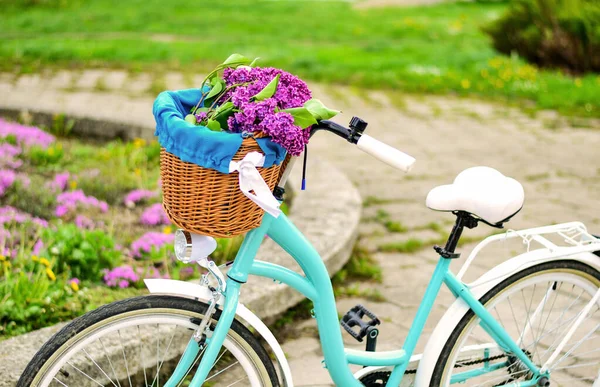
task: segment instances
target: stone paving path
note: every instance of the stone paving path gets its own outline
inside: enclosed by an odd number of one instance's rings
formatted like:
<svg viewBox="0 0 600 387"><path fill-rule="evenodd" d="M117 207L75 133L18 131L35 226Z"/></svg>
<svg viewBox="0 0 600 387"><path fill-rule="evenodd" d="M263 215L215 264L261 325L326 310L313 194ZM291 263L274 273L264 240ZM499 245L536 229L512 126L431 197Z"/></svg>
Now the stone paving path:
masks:
<svg viewBox="0 0 600 387"><path fill-rule="evenodd" d="M343 313L356 304L364 303L384 321L377 349L387 350L401 347L436 261L430 241L440 238L438 227L449 231L453 219L451 215L429 211L423 204L427 192L436 185L450 183L461 170L475 165L487 165L521 181L527 194L524 208L510 223L511 228L523 228L576 220L583 221L591 231L600 231L600 122L587 120L585 129L571 127L568 120L550 112L541 112L534 118L506 106L449 97L427 96L407 96L394 92L366 92L344 87L309 86L327 105L345 111L336 121L346 123L352 115L358 115L369 122L367 133L416 157L418 162L409 175L398 172L333 136L321 135L311 141L310 154L328 158L347 174L360 190L364 200L364 208L360 244L371 252L383 270L383 281L379 283L360 283L356 285L364 291L381 293L386 301L374 302L360 297L338 300L338 311ZM153 97L147 92L156 87L156 80L145 74L134 76L120 72L85 71L77 74L67 72L16 77L11 74L0 74L0 106L27 106L50 110L62 106L68 111L91 114L99 118L124 113L134 122L152 128L150 108ZM296 338L287 340L283 347L289 357L297 386L330 385L330 378L320 364L322 357L313 320L296 323ZM492 251L475 262L466 279L472 279L514 254L512 248L503 247ZM451 295L443 289L417 348L422 349L429 334L452 300ZM385 244L412 239L422 241L424 248L413 253L384 253L379 250ZM161 81L170 89L198 85L201 80L186 80L179 74L167 74ZM481 237L491 234L492 229L482 226L464 233L469 237ZM383 224L394 221L402 232L392 232ZM465 256L474 245L468 244L461 248ZM456 260L452 267L455 272L463 261ZM310 190L310 169L307 183ZM346 334L347 344L353 345Z"/></svg>

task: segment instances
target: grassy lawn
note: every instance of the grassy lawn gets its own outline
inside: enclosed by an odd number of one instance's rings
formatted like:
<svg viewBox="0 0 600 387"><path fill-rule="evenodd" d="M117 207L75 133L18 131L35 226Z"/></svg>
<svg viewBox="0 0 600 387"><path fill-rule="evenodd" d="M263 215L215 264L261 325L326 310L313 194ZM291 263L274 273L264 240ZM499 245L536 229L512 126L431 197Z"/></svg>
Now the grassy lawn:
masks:
<svg viewBox="0 0 600 387"><path fill-rule="evenodd" d="M426 7L363 9L354 9L351 4L342 2L246 1L236 0L192 3L181 1L97 0L92 2L74 1L63 7L5 8L0 15L0 70L28 72L50 67L119 67L135 70L201 72L234 52L264 58L261 64L281 67L308 79L317 81L350 84L368 88L393 89L410 92L449 93L479 96L521 104L524 98L532 101L531 108L556 109L565 114L600 117L600 75L573 78L554 71L540 70L515 57L501 56L493 50L488 37L481 32L481 27L503 13L505 4L449 3Z"/></svg>

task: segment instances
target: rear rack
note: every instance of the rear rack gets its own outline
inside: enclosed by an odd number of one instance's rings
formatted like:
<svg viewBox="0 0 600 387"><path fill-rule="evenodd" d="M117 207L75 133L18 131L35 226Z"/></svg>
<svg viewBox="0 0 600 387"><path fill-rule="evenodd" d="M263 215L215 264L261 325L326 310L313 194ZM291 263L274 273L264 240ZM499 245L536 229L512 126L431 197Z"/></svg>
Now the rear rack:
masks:
<svg viewBox="0 0 600 387"><path fill-rule="evenodd" d="M481 251L484 248L494 242L503 241L513 238L521 238L529 253L532 249L532 245L538 244L547 249L549 254L544 258L552 258L560 256L567 256L585 252L595 252L600 251L600 239L589 233L583 223L579 222L571 222L566 223L522 230L508 230L504 233L491 236L486 238L476 246L470 254L458 273L456 277L460 280L466 272L473 261ZM552 234L556 240L558 238L562 243L553 242L548 239Z"/></svg>

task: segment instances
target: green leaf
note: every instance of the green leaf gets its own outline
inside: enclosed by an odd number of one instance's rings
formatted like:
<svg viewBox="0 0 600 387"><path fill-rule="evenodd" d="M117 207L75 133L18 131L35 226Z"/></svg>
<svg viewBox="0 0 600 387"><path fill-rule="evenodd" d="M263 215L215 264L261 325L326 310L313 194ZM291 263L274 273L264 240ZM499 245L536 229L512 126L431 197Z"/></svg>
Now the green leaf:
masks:
<svg viewBox="0 0 600 387"><path fill-rule="evenodd" d="M195 125L196 123L196 117L192 114L187 114L184 120L190 124Z"/></svg>
<svg viewBox="0 0 600 387"><path fill-rule="evenodd" d="M215 115L218 115L233 110L234 106L232 102L226 102L218 107L215 111Z"/></svg>
<svg viewBox="0 0 600 387"><path fill-rule="evenodd" d="M84 252L78 249L74 249L72 253L72 259L77 260L82 260L86 257L85 256Z"/></svg>
<svg viewBox="0 0 600 387"><path fill-rule="evenodd" d="M234 111L234 106L232 102L226 102L226 103L222 105L217 108L213 117L213 119L219 122L221 128L227 128L227 121L230 116L233 115Z"/></svg>
<svg viewBox="0 0 600 387"><path fill-rule="evenodd" d="M304 107L300 107L296 108L288 108L281 111L289 113L294 117L294 124L299 126L304 129L312 125L317 124L316 120L309 110Z"/></svg>
<svg viewBox="0 0 600 387"><path fill-rule="evenodd" d="M218 78L214 78L211 83L212 83L212 87L210 91L206 97L206 99L209 99L216 96L223 91L225 83L224 79Z"/></svg>
<svg viewBox="0 0 600 387"><path fill-rule="evenodd" d="M275 93L276 92L280 76L280 74L276 74L278 75L272 80L258 93L256 95L252 97L255 100L262 101L266 99L271 98Z"/></svg>
<svg viewBox="0 0 600 387"><path fill-rule="evenodd" d="M230 67L235 67L241 65L247 65L253 62L249 59L240 54L235 53L231 55L223 62L223 65L226 65Z"/></svg>
<svg viewBox="0 0 600 387"><path fill-rule="evenodd" d="M221 127L219 122L215 120L211 119L209 119L206 126L211 130L214 131L221 131Z"/></svg>
<svg viewBox="0 0 600 387"><path fill-rule="evenodd" d="M249 67L254 67L257 61L261 59L262 58L258 57L254 59L249 65Z"/></svg>
<svg viewBox="0 0 600 387"><path fill-rule="evenodd" d="M316 99L311 99L306 101L303 106L311 113L316 120L326 120L331 118L335 116L341 112L339 111L327 108L320 100Z"/></svg>

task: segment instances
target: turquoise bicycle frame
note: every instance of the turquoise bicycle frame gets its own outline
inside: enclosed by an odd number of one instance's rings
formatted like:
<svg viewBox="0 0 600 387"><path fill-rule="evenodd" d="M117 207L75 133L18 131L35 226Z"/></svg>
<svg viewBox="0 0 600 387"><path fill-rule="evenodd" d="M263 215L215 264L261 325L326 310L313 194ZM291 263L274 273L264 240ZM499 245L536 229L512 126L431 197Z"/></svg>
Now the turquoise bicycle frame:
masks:
<svg viewBox="0 0 600 387"><path fill-rule="evenodd" d="M543 376L536 366L478 300L471 294L470 290L449 271L450 259L441 257L434 271L407 337L401 350L385 352L370 352L344 349L332 285L326 268L319 255L312 245L283 213L277 219L265 213L261 226L248 232L232 265L227 274L227 282L222 312L212 335L206 342L206 347L198 368L189 387L201 387L213 366L234 318L241 286L246 283L250 274L271 278L286 284L303 294L313 302L315 315L319 331L325 366L336 385L345 387L362 386L354 377L348 366L354 364L369 366L392 366L393 370L386 386L398 386L401 381L441 286L444 282L455 296L464 300L480 319L482 328L506 351L512 353L531 371L533 379L515 385L524 386L536 385L538 379ZM304 276L276 264L254 260L260 245L267 235L294 258L304 272ZM165 386L175 387L190 368L199 352L199 345L192 338L173 374ZM451 383L460 383L496 368L485 364L482 368L453 376Z"/></svg>

